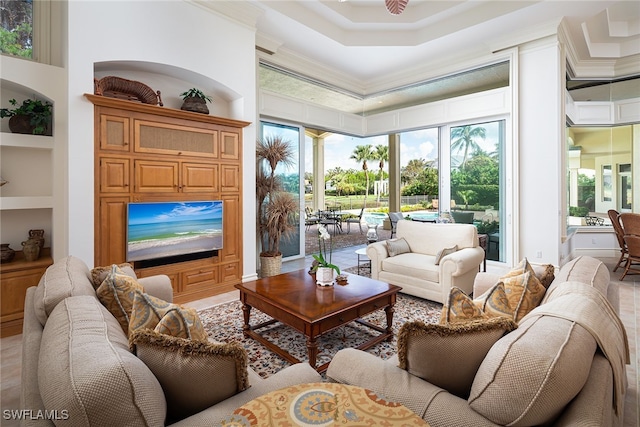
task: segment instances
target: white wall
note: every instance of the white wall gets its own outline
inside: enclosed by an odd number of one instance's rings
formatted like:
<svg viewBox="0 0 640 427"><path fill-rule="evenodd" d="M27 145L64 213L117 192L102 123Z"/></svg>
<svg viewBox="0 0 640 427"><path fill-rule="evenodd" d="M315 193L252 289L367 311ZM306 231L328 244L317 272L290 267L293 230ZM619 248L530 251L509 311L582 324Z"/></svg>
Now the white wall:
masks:
<svg viewBox="0 0 640 427"><path fill-rule="evenodd" d="M239 95L239 99L230 100L228 112L233 119L255 122L256 112L256 69L254 30L230 21L188 2L154 2L78 1L69 3L69 43L68 48L69 92L69 106L68 205L69 253L78 256L91 266L94 260L93 165L93 105L84 97L83 93L93 93L94 63L114 61L139 61L178 67L209 78ZM255 235L255 188L254 183L255 165L253 143L256 137L256 124L244 129L243 174L244 277L255 276L255 247L249 237Z"/></svg>

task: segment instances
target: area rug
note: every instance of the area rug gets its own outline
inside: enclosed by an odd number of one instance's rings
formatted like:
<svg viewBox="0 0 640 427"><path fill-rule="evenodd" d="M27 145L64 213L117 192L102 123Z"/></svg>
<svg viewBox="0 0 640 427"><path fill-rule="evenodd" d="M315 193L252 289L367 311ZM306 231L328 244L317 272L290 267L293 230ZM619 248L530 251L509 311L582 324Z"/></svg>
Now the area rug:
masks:
<svg viewBox="0 0 640 427"><path fill-rule="evenodd" d="M244 337L242 332L243 318L240 300L198 311L210 340L221 342L237 341L247 350L250 367L263 378L268 377L291 364L251 338ZM427 323L438 323L443 305L403 294L398 294L393 321L394 336L392 341L379 343L366 351L386 360L396 353L396 337L401 325L410 320L421 320ZM339 349L356 347L379 333L357 323L353 322L336 329L322 336L317 340L319 349L318 365L329 362ZM306 338L294 329L280 323L261 329L260 333L269 340L289 352L299 360L307 361ZM365 320L382 327L386 326L386 318L384 310L379 310L364 317ZM256 309L251 310L251 324L256 324L270 319L270 317Z"/></svg>

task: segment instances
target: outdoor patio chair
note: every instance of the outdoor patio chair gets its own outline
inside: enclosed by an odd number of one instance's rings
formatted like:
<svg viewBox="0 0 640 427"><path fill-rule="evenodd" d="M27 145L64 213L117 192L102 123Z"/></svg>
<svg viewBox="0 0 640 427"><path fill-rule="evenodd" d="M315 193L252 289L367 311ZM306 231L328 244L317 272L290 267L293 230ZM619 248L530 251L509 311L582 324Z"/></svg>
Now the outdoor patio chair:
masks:
<svg viewBox="0 0 640 427"><path fill-rule="evenodd" d="M474 213L472 212L465 212L451 211L451 215L456 223L474 224L473 223Z"/></svg>
<svg viewBox="0 0 640 427"><path fill-rule="evenodd" d="M395 235L396 231L397 222L400 220L404 220L404 215L400 212L389 212L389 217L391 228L391 239Z"/></svg>
<svg viewBox="0 0 640 427"><path fill-rule="evenodd" d="M619 212L613 209L608 210L608 215L610 219L617 237L618 243L620 247L621 254L618 262L612 271L614 272L620 267L625 265L628 255L628 250L625 243L624 238L624 232L620 221Z"/></svg>
<svg viewBox="0 0 640 427"><path fill-rule="evenodd" d="M305 225L308 231L308 229L313 225L317 225L320 221L320 217L313 215L309 207L305 207Z"/></svg>
<svg viewBox="0 0 640 427"><path fill-rule="evenodd" d="M358 216L354 218L347 218L344 222L348 223L347 224L347 233L350 233L350 224L353 223L357 223L359 227L361 235L363 232L362 228L362 224L361 222L364 210L364 207L362 207L360 212Z"/></svg>

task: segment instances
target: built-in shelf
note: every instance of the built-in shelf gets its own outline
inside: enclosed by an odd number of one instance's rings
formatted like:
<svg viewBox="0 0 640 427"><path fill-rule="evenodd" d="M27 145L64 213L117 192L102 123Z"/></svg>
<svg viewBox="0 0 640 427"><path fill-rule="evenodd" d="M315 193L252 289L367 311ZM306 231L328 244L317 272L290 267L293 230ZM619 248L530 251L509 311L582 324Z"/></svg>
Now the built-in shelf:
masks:
<svg viewBox="0 0 640 427"><path fill-rule="evenodd" d="M53 150L53 137L40 135L19 134L3 132L0 135L0 146L7 147L29 148L34 149L38 149Z"/></svg>
<svg viewBox="0 0 640 427"><path fill-rule="evenodd" d="M23 196L21 197L0 197L0 210L8 210L31 209L45 209L53 207L53 200L51 196Z"/></svg>

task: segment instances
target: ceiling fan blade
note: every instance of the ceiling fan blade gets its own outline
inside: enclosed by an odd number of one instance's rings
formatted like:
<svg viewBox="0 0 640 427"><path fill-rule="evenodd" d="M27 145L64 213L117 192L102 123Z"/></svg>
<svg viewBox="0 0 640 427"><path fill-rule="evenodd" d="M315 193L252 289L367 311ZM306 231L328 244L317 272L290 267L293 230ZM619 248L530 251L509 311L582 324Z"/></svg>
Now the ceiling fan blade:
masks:
<svg viewBox="0 0 640 427"><path fill-rule="evenodd" d="M409 0L385 0L385 4L387 9L390 13L394 15L398 15L402 13L404 10Z"/></svg>

